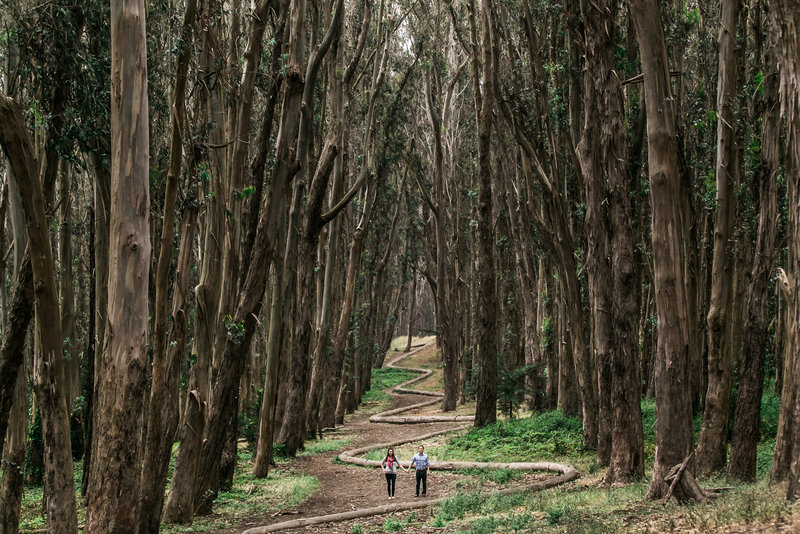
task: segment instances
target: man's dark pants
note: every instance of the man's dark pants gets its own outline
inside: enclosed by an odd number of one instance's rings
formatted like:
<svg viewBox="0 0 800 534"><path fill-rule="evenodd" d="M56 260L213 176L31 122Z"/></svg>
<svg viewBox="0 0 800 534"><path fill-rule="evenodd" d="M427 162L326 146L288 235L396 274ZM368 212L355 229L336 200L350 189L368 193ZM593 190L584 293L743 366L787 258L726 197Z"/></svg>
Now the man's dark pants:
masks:
<svg viewBox="0 0 800 534"><path fill-rule="evenodd" d="M426 485L427 473L427 469L422 470L416 470L416 495L419 496L420 482L422 480L422 495L425 496L427 491Z"/></svg>

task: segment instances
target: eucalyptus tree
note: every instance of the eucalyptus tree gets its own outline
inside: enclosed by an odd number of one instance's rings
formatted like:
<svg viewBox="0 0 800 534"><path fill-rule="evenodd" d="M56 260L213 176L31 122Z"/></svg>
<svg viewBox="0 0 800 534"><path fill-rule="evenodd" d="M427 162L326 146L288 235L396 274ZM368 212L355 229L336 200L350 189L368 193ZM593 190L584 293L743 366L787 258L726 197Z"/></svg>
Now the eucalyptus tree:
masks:
<svg viewBox="0 0 800 534"><path fill-rule="evenodd" d="M104 446L96 449L92 464L92 474L97 490L89 495L85 532L136 532L138 528L138 501L141 479L143 411L146 376L148 319L148 292L140 290L149 279L151 245L149 231L149 140L145 14L145 2L126 3L116 0L111 7L111 183L109 292L107 330L98 376L95 430L102 438Z"/></svg>
<svg viewBox="0 0 800 534"><path fill-rule="evenodd" d="M780 159L779 140L780 132L778 108L779 103L776 55L778 45L776 32L773 26L775 19L771 8L767 7L766 48L764 55L765 72L764 85L760 101L761 113L760 163L756 178L757 188L758 224L755 248L745 306L745 318L742 328L747 334L743 338L738 391L734 416L728 475L732 478L747 481L755 481L757 447L761 432L760 408L765 376L765 355L768 336L768 322L769 284L773 266L778 220L778 176Z"/></svg>
<svg viewBox="0 0 800 534"><path fill-rule="evenodd" d="M697 464L698 474L705 475L725 468L727 453L727 433L730 408L730 393L733 362L732 357L738 350L731 339L729 322L737 323L732 308L733 262L730 239L733 228L736 200L734 196L735 185L739 183L740 166L736 155L735 100L739 92L738 58L736 36L741 5L739 0L720 0L719 45L719 64L716 109L718 114L717 126L716 185L716 208L714 224L714 241L710 304L707 318L708 332L708 385L705 396L703 419L697 450Z"/></svg>
<svg viewBox="0 0 800 534"><path fill-rule="evenodd" d="M628 142L624 124L624 105L622 99L619 70L614 64L615 29L614 18L619 4L614 0L591 5L585 0L580 3L584 24L586 68L584 75L584 130L577 148L577 157L582 170L587 206L585 220L587 240L587 262L592 319L593 351L597 360L600 404L598 448L598 459L610 463L604 482L612 484L644 476L644 457L636 331L637 295L632 289L636 282L631 224L630 179L628 172Z"/></svg>
<svg viewBox="0 0 800 534"><path fill-rule="evenodd" d="M56 533L77 533L77 515L73 479L73 465L70 450L69 423L66 399L63 393L65 383L59 307L49 229L45 211L45 197L39 176L33 142L17 102L0 94L0 141L11 166L24 204L35 295L35 317L42 350L36 353L33 375L34 390L42 416L42 428L44 445L45 483L47 490L46 508L48 531Z"/></svg>
<svg viewBox="0 0 800 534"><path fill-rule="evenodd" d="M186 89L190 59L193 49L193 28L195 24L197 0L187 0L180 37L172 104L174 110L170 124L170 144L169 165L166 180L161 237L155 281L152 375L146 437L143 458L139 533L157 532L160 522L167 476L167 470L177 427L178 408L176 404L178 383L185 339L185 333L169 340L175 348L168 347L167 314L167 296L176 214L176 202L183 163L183 129L186 122ZM194 217L187 217L181 235L182 248L178 255L183 261L178 264L174 295L171 328L187 329L183 304L187 296L190 249L194 228Z"/></svg>
<svg viewBox="0 0 800 534"><path fill-rule="evenodd" d="M479 427L494 423L496 419L497 403L497 357L498 343L497 298L494 241L494 224L492 200L493 174L491 160L491 139L495 114L497 56L493 39L495 13L491 0L481 0L481 23L482 31L480 63L475 59L478 54L474 8L473 4L470 15L473 49L473 90L478 128L478 154L479 176L478 201L478 249L477 253L478 305L477 343L479 372L477 383L477 401L474 425ZM476 68L479 63L481 67L482 85Z"/></svg>
<svg viewBox="0 0 800 534"><path fill-rule="evenodd" d="M572 351L567 353L568 358L559 368L562 373L571 360L578 386L583 424L583 443L589 447L597 444L597 397L592 360L584 333L585 316L581 295L581 285L575 259L576 237L570 223L571 211L568 207L566 195L566 174L557 158L559 152L553 122L548 112L547 94L541 90L530 95L534 102L523 101L523 93L517 90L518 84L536 80L542 72L539 54L541 47L537 30L533 25L533 11L528 2L523 2L524 16L519 19L524 37L520 45L509 41L510 57L525 57L523 50L527 52L527 69L508 77L509 82L502 87L503 95L499 97L501 114L513 135L516 146L520 153L522 175L527 196L526 215L537 229L548 252L558 267L558 279L565 311L566 324L571 334L569 340ZM538 112L529 116L526 109L530 103Z"/></svg>
<svg viewBox="0 0 800 534"><path fill-rule="evenodd" d="M672 95L663 26L658 2L651 0L629 0L628 4L637 34L642 64L647 115L648 149L651 201L652 241L658 322L658 341L655 365L656 411L656 455L653 475L647 495L654 500L667 494L668 486L665 479L670 469L688 460L693 447L687 326L684 241L686 230L682 222L678 152L675 129L675 105ZM680 482L676 484L673 495L680 500L703 499L704 495L698 487L689 483L690 477L685 473Z"/></svg>
<svg viewBox="0 0 800 534"><path fill-rule="evenodd" d="M774 4L774 29L777 35L780 76L781 107L786 121L787 160L787 191L789 202L788 214L789 260L786 270L779 271L781 285L787 300L787 368L791 365L791 374L784 377L784 395L790 397L791 403L788 407L782 401L780 418L786 423L789 456L778 457L780 442L776 439L776 452L773 465L780 460L789 464L787 498L793 501L800 497L800 459L797 453L800 448L800 396L797 392L798 377L800 373L800 357L797 350L797 344L800 339L800 242L797 235L800 228L800 83L800 16L793 2L783 0Z"/></svg>

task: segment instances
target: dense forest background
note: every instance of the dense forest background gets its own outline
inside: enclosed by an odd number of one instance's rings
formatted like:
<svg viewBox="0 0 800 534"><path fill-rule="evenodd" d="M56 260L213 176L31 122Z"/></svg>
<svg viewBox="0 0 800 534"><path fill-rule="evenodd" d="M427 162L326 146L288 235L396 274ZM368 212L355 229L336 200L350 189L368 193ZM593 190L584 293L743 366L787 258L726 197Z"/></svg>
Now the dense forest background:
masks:
<svg viewBox="0 0 800 534"><path fill-rule="evenodd" d="M0 434L3 438L0 531L16 533L23 484L43 484L49 532L76 532L79 502L87 503L86 532L157 532L161 522L184 522L209 511L219 490L231 484L237 437L256 435L255 476L268 476L274 443L293 456L309 437L340 425L370 387L370 369L381 366L392 337L436 333L443 366L443 412L475 400L475 426L491 425L501 411L558 409L582 417L584 446L595 449L609 485L645 476L640 400L655 396L657 449L648 496L704 499L693 477L726 471L731 479L754 480L762 391L774 387L782 403L770 479L788 482L789 500L800 492L800 232L800 11L793 0L628 0L234 0L74 1L0 0L0 277ZM672 489L665 480L670 469L688 461L691 467ZM73 459L84 461L81 492L73 490ZM169 492L165 495L168 465L175 442L180 442ZM702 414L699 434L692 428L693 415Z"/></svg>

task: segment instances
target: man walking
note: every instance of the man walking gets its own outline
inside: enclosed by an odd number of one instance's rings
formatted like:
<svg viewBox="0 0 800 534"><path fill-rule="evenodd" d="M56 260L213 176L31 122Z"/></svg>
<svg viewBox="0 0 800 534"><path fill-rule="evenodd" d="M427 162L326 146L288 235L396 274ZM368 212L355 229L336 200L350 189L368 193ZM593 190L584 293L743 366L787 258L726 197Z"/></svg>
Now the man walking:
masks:
<svg viewBox="0 0 800 534"><path fill-rule="evenodd" d="M416 493L415 497L420 497L420 482L422 482L422 497L426 496L427 490L427 474L430 463L427 454L424 453L424 448L421 444L418 448L418 453L413 456L410 466L415 466L416 472Z"/></svg>

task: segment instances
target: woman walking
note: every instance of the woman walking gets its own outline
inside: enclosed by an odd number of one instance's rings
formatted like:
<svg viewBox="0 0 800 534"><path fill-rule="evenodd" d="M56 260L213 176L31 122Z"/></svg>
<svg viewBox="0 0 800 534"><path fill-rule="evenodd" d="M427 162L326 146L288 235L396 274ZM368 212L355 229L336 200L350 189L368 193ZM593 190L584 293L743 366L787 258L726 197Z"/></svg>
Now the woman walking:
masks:
<svg viewBox="0 0 800 534"><path fill-rule="evenodd" d="M397 472L397 468L405 469L408 473L409 469L403 468L396 457L392 448L389 448L385 457L381 462L381 466L385 475L387 486L387 490L389 499L394 499Z"/></svg>

